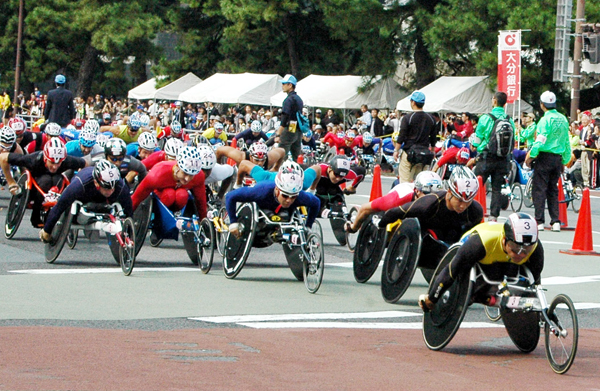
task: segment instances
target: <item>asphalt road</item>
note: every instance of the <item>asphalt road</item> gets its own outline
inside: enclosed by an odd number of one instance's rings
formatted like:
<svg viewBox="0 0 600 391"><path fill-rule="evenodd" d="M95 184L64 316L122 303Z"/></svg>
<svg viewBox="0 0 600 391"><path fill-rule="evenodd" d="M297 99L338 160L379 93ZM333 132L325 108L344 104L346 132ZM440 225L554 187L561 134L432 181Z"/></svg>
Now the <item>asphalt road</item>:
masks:
<svg viewBox="0 0 600 391"><path fill-rule="evenodd" d="M351 252L336 243L327 222L323 221L326 263L323 285L314 296L290 272L279 244L265 249L253 249L246 266L234 281L224 278L218 256L210 273L205 275L190 263L181 242L165 241L157 249L146 244L138 256L132 276L124 277L113 259L104 238L93 244L81 235L74 251L66 247L55 264L46 264L36 230L29 225L29 211L13 241L0 237L0 351L4 357L0 366L0 389L284 389L355 389L404 382L406 390L419 387L423 379L411 379L404 371L426 370L428 385L460 390L479 383L477 372L485 369L485 387L495 390L494 379L506 382L515 371L540 374L530 376L519 384L535 388L544 385L566 389L585 388L597 383L600 289L600 257L563 255L558 250L571 248L575 232L542 232L546 257L543 281L549 300L559 293L567 293L577 305L581 332L580 351L568 376L554 376L545 359L542 336L538 347L530 356L517 353L501 326L488 322L481 307L475 304L469 311L455 340L442 353L427 350L420 333L421 313L416 303L418 296L428 288L419 272L399 304L384 303L380 289L380 269L366 285L354 282ZM600 252L599 198L591 197L594 246ZM356 195L347 198L349 205L367 202L372 179L367 178ZM10 195L6 190L0 191L0 221L4 221ZM571 211L568 215L570 225L575 227L578 216ZM390 187L391 178L382 178L384 192Z"/></svg>

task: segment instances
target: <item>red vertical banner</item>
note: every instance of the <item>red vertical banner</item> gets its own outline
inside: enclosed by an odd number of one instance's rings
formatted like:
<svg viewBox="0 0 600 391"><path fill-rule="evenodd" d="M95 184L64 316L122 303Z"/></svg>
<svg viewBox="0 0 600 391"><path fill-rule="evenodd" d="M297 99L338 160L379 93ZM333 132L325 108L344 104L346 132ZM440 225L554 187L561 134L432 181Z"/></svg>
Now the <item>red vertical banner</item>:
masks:
<svg viewBox="0 0 600 391"><path fill-rule="evenodd" d="M521 91L521 31L499 31L498 54L498 90L506 93L508 98L506 103L511 103L520 99Z"/></svg>

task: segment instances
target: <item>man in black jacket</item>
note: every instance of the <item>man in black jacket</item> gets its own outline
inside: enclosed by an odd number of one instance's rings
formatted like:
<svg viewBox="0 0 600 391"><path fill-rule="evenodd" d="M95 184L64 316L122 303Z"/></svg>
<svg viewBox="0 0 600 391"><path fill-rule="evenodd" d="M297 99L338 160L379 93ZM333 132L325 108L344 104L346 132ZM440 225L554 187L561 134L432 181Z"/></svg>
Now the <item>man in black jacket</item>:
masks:
<svg viewBox="0 0 600 391"><path fill-rule="evenodd" d="M297 78L292 75L288 74L281 81L283 91L288 94L287 98L283 102L281 119L280 120L280 127L276 131L275 141L279 143L279 147L283 148L286 153L291 152L293 160L296 161L301 152L302 133L297 123L297 113L301 113L303 108L303 101L297 94L295 90L297 82Z"/></svg>
<svg viewBox="0 0 600 391"><path fill-rule="evenodd" d="M372 134L376 137L381 137L384 133L384 124L382 120L378 117L379 113L379 109L373 109L371 110L372 120L369 132Z"/></svg>
<svg viewBox="0 0 600 391"><path fill-rule="evenodd" d="M55 83L57 88L48 92L47 101L44 112L44 116L47 122L51 122L58 123L63 129L75 118L76 110L75 112L74 100L72 92L64 87L66 80L65 76L60 74L55 77Z"/></svg>

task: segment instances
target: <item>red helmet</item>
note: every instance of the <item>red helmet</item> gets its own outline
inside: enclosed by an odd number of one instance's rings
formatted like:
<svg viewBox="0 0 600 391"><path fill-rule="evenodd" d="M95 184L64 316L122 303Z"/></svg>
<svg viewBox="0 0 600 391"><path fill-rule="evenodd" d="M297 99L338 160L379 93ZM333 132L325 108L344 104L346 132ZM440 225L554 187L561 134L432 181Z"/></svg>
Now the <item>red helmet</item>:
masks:
<svg viewBox="0 0 600 391"><path fill-rule="evenodd" d="M27 128L27 126L26 122L22 119L18 117L14 117L16 118L11 118L8 123L8 126L12 128L15 132L16 135L18 136L24 133Z"/></svg>
<svg viewBox="0 0 600 391"><path fill-rule="evenodd" d="M59 138L54 137L49 140L44 146L43 153L45 162L49 161L56 164L60 163L66 159L67 153L65 145Z"/></svg>
<svg viewBox="0 0 600 391"><path fill-rule="evenodd" d="M457 164L464 165L469 161L470 157L470 151L467 147L464 147L460 148L456 155L456 160Z"/></svg>

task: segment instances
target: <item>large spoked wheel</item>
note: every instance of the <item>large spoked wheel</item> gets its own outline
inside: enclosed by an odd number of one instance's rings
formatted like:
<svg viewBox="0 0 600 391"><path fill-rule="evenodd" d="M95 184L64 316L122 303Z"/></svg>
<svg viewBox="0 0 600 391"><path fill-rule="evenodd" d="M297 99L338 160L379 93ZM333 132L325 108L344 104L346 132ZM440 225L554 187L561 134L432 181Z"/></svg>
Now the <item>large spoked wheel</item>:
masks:
<svg viewBox="0 0 600 391"><path fill-rule="evenodd" d="M45 258L47 263L53 263L57 259L61 252L63 248L70 230L71 223L73 215L70 212L70 208L61 215L55 226L52 231L51 236L52 238L50 242L45 244Z"/></svg>
<svg viewBox="0 0 600 391"><path fill-rule="evenodd" d="M571 201L571 206L574 212L577 213L579 212L582 200L583 189L580 185L576 185L573 189L572 195L573 199Z"/></svg>
<svg viewBox="0 0 600 391"><path fill-rule="evenodd" d="M20 194L16 195L12 195L10 199L5 222L5 238L10 239L15 235L22 220L26 209L29 198L30 190L25 187L27 180L27 175L23 174L17 182L22 190Z"/></svg>
<svg viewBox="0 0 600 391"><path fill-rule="evenodd" d="M322 226L318 219L315 219L315 220L311 229L311 233L312 232L318 235L322 238L323 238L323 233Z"/></svg>
<svg viewBox="0 0 600 391"><path fill-rule="evenodd" d="M212 222L205 217L201 222L197 240L197 250L199 261L199 265L202 273L207 274L210 270L212 266L216 244L214 226Z"/></svg>
<svg viewBox="0 0 600 391"><path fill-rule="evenodd" d="M352 252L354 251L356 246L358 237L358 233L352 233L346 232L346 242L349 250ZM349 221L353 223L355 220L358 214L358 210L356 207L352 207L348 215L349 219Z"/></svg>
<svg viewBox="0 0 600 391"><path fill-rule="evenodd" d="M518 212L521 210L523 203L523 190L520 184L515 182L512 186L511 189L511 194L510 205L513 212Z"/></svg>
<svg viewBox="0 0 600 391"><path fill-rule="evenodd" d="M77 243L78 235L78 229L70 229L68 234L66 242L67 245L70 249L74 249Z"/></svg>
<svg viewBox="0 0 600 391"><path fill-rule="evenodd" d="M421 239L420 225L417 219L406 219L394 234L390 242L384 261L381 280L381 288L383 297L386 302L393 303L397 302L403 295L410 285L417 267L417 263L421 248L422 237Z"/></svg>
<svg viewBox="0 0 600 391"><path fill-rule="evenodd" d="M200 259L200 255L197 241L197 237L195 232L182 232L181 235L184 246L189 258L194 265L199 265ZM183 213L183 217L192 218L195 214L197 217L196 208L194 202L190 199Z"/></svg>
<svg viewBox="0 0 600 391"><path fill-rule="evenodd" d="M133 215L134 226L134 230L136 234L135 241L136 246L135 251L136 257L143 245L146 237L152 214L153 202L152 196L150 196L141 203L135 211Z"/></svg>
<svg viewBox="0 0 600 391"><path fill-rule="evenodd" d="M346 220L341 217L334 217L329 219L332 230L337 241L340 245L344 246L347 244L346 237L346 232L344 227Z"/></svg>
<svg viewBox="0 0 600 391"><path fill-rule="evenodd" d="M436 350L441 350L450 342L458 330L467 310L472 293L473 285L470 279L470 272L466 272L458 276L451 287L445 292L432 310L424 314L423 321L423 334L425 343L429 349ZM457 244L450 247L435 271L432 282L452 260L455 256L460 246L461 245Z"/></svg>
<svg viewBox="0 0 600 391"><path fill-rule="evenodd" d="M215 241L216 239L218 253L222 256L224 256L226 241L228 232L227 228L229 224L229 220L227 212L225 207L223 207L218 211L218 216L221 227L219 231L215 230Z"/></svg>
<svg viewBox="0 0 600 391"><path fill-rule="evenodd" d="M308 237L305 249L306 253L303 262L303 275L306 288L311 293L316 293L320 287L322 282L324 269L324 250L322 238L312 232Z"/></svg>
<svg viewBox="0 0 600 391"><path fill-rule="evenodd" d="M331 147L324 156L322 160L324 163L328 163L331 159L337 155L337 151L336 147Z"/></svg>
<svg viewBox="0 0 600 391"><path fill-rule="evenodd" d="M544 327L546 356L554 372L561 374L566 373L570 368L575 358L578 344L578 321L574 305L572 301L568 296L561 294L554 298L548 309L548 316L556 328L555 332L551 329L550 324L546 323Z"/></svg>
<svg viewBox="0 0 600 391"><path fill-rule="evenodd" d="M353 258L353 268L355 280L359 283L364 283L368 281L376 271L385 247L385 229L378 229L371 218L361 226L358 234L357 243Z"/></svg>
<svg viewBox="0 0 600 391"><path fill-rule="evenodd" d="M532 191L532 178L529 178L529 179L525 187L524 195L523 199L524 203L525 206L529 208L533 206Z"/></svg>
<svg viewBox="0 0 600 391"><path fill-rule="evenodd" d="M297 245L293 245L289 243L283 243L282 246L286 260L291 271L298 281L303 281L304 278L303 273L303 255L301 247Z"/></svg>
<svg viewBox="0 0 600 391"><path fill-rule="evenodd" d="M226 240L225 253L223 263L224 274L227 278L232 279L236 277L242 269L249 255L254 237L255 231L254 207L250 204L245 204L238 210L238 221L241 235L239 239L229 233Z"/></svg>
<svg viewBox="0 0 600 391"><path fill-rule="evenodd" d="M124 245L120 245L117 240L119 247L119 262L122 270L125 276L129 276L134 268L136 254L135 253L136 246L135 245L135 225L132 218L127 218L122 221L122 230L120 234Z"/></svg>
<svg viewBox="0 0 600 391"><path fill-rule="evenodd" d="M509 309L504 309L500 308L500 313L505 327L509 336L517 348L524 353L529 353L537 347L540 335L540 328L539 324L540 312L513 312Z"/></svg>

